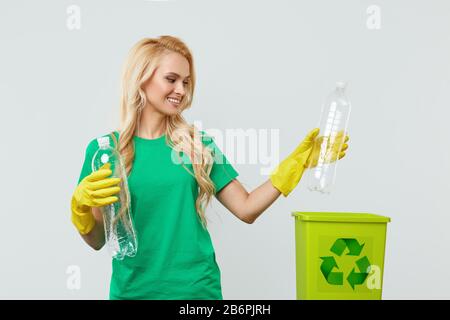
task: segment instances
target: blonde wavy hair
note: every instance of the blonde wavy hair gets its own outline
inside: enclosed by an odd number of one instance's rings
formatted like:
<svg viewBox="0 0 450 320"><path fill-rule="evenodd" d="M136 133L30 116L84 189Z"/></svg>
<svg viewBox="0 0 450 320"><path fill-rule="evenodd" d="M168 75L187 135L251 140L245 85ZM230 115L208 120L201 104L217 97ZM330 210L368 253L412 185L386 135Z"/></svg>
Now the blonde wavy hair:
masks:
<svg viewBox="0 0 450 320"><path fill-rule="evenodd" d="M192 125L188 124L181 114L185 110L191 107L195 85L195 74L193 58L189 48L179 39L172 36L161 36L157 38L145 38L137 42L131 49L123 67L121 86L120 111L121 109L120 120L118 150L124 161L124 165L127 176L130 175L135 154L133 139L138 129L143 109L147 103L146 96L142 86L152 76L159 64L162 57L168 53L175 52L180 54L188 60L190 68L190 79L186 89L186 93L180 106L180 112L175 115L165 117L165 140L181 160L180 153L184 153L190 158L194 172L192 172L180 161L183 166L196 180L198 184L198 196L195 202L195 206L203 227L206 228L207 224L205 210L215 192L215 187L209 176L212 168L213 160L212 150L203 145L201 132Z"/></svg>

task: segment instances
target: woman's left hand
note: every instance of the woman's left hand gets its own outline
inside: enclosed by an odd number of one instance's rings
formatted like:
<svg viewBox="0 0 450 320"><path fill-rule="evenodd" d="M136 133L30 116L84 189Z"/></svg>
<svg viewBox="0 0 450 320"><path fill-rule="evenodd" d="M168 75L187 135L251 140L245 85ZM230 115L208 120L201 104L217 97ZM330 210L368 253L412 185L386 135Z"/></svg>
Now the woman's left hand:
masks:
<svg viewBox="0 0 450 320"><path fill-rule="evenodd" d="M334 137L333 135L327 136L320 136L316 138L314 143L313 148L305 164L305 168L313 168L317 166L319 162L328 163L332 163L343 158L345 156L345 152L348 148L348 144L349 136L345 135L343 131L339 131Z"/></svg>
<svg viewBox="0 0 450 320"><path fill-rule="evenodd" d="M314 142L320 130L318 127L309 132L303 140L291 154L279 164L271 174L270 178L272 185L286 197L296 186L299 182L302 176L304 171L307 167L305 165L313 149Z"/></svg>

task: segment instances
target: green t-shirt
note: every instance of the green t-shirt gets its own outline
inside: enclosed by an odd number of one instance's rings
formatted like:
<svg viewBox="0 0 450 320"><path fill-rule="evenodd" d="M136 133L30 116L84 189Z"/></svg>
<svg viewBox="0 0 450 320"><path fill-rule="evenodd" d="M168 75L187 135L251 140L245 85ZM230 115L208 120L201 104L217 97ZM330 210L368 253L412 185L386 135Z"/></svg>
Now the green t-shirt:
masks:
<svg viewBox="0 0 450 320"><path fill-rule="evenodd" d="M198 185L196 179L179 163L172 161L172 149L167 145L164 136L154 139L146 139L134 136L135 156L128 182L131 199L131 211L138 242L138 249L135 257L125 257L123 261L112 259L112 275L110 285L110 299L222 299L220 272L209 232L203 228L195 206L195 201L198 194ZM206 135L202 137L203 144L213 149L214 163L210 175L217 192L239 175L215 144L212 138ZM93 139L88 145L84 163L78 183L92 172L91 160L98 147L97 139ZM182 154L183 163L193 173L193 168L187 156ZM116 130L115 135L119 139L119 134Z"/></svg>

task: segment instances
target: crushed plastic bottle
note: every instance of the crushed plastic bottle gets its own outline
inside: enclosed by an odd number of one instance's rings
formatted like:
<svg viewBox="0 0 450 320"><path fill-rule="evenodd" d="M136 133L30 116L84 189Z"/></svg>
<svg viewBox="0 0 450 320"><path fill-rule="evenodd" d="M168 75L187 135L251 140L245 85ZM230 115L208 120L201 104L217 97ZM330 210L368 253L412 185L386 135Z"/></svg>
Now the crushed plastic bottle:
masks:
<svg viewBox="0 0 450 320"><path fill-rule="evenodd" d="M114 259L121 260L126 256L133 257L136 255L138 243L131 215L131 204L126 172L122 157L118 151L110 145L110 140L107 135L106 137L97 138L99 148L94 155L92 159L92 170L96 171L108 161L111 165L112 177L121 178L120 186L121 192L117 195L119 199L117 202L100 208L102 212L103 216L105 235L105 240L110 254Z"/></svg>
<svg viewBox="0 0 450 320"><path fill-rule="evenodd" d="M328 96L323 106L319 123L320 132L318 137L323 136L322 140L317 138L315 143L320 145L320 151L317 166L313 167L310 165L308 172L307 185L309 190L316 191L326 194L330 194L335 182L337 169L338 158L344 143L344 139L336 139L339 133L347 136L347 130L351 108L351 103L347 98L345 92L346 86L346 82L337 82L335 90ZM336 143L340 143L337 153L331 152L331 147ZM319 147L316 145L315 148Z"/></svg>

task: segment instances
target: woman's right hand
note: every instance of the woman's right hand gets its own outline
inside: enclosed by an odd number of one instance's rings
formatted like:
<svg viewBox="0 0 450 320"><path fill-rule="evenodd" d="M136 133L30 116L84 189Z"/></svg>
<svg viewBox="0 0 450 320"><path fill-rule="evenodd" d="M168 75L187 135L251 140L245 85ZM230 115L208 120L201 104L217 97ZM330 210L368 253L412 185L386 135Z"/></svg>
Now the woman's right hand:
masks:
<svg viewBox="0 0 450 320"><path fill-rule="evenodd" d="M118 197L113 195L120 193L120 187L118 185L122 179L118 178L108 178L113 173L110 169L110 163L106 163L98 170L85 177L78 185L73 194L71 203L72 217L72 222L81 234L86 234L91 231L95 223L95 221L91 211L91 207L100 207L114 203L118 201Z"/></svg>

